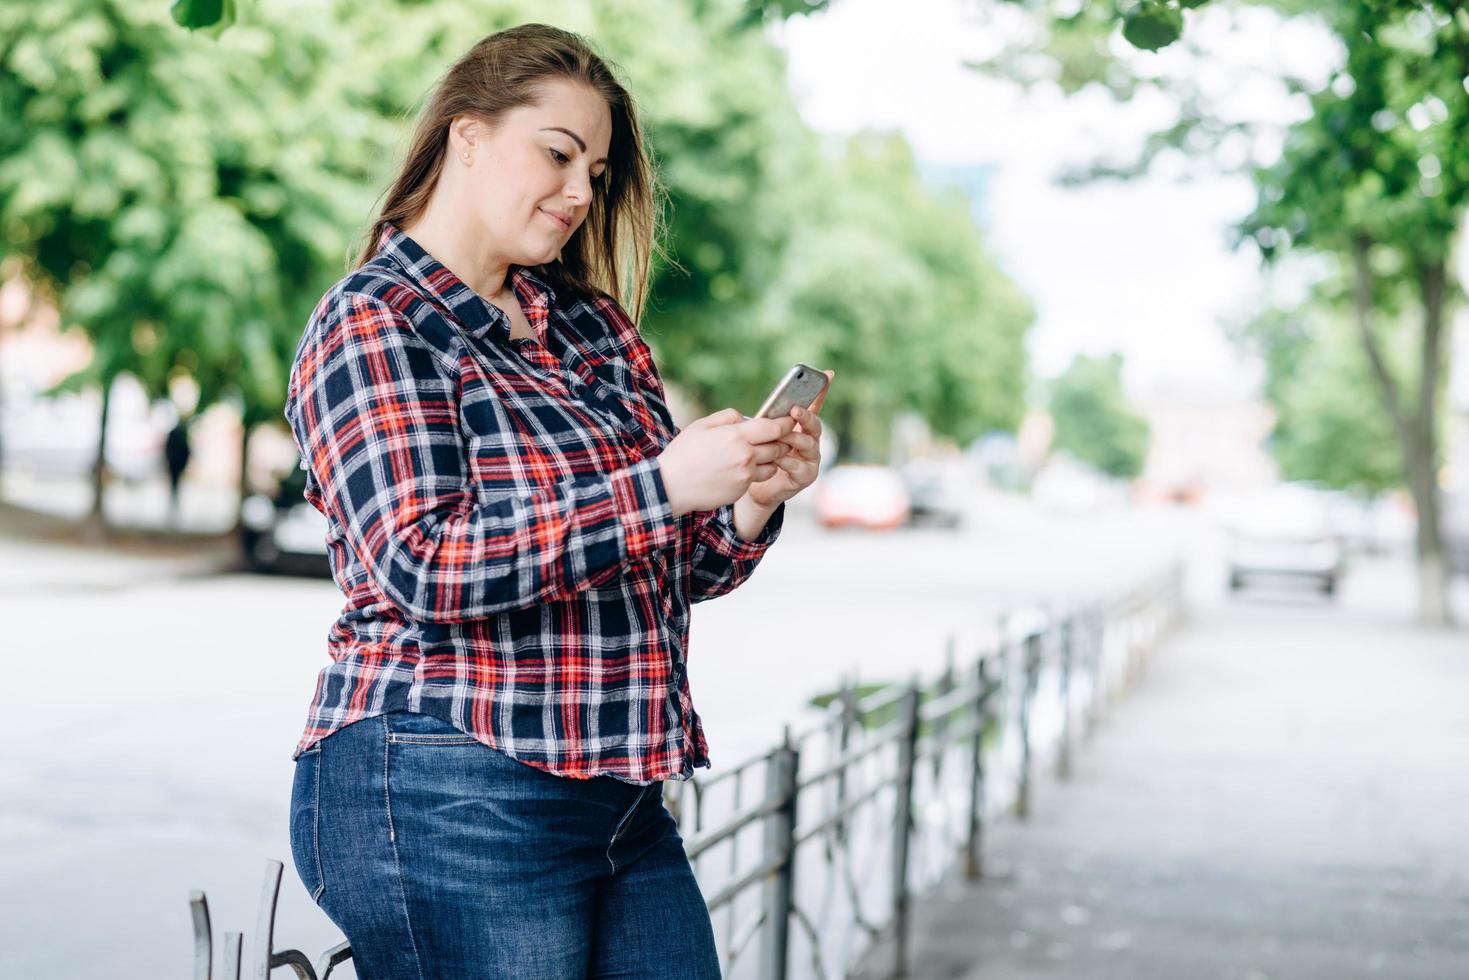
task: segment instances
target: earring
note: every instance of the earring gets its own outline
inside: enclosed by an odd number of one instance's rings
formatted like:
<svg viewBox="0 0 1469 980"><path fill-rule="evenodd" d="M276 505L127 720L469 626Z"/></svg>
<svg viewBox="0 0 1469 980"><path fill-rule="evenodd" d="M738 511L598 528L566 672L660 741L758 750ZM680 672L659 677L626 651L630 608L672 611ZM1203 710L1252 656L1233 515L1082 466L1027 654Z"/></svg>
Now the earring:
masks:
<svg viewBox="0 0 1469 980"><path fill-rule="evenodd" d="M470 159L470 154L467 152L463 152L462 155L463 158L467 163Z"/></svg>

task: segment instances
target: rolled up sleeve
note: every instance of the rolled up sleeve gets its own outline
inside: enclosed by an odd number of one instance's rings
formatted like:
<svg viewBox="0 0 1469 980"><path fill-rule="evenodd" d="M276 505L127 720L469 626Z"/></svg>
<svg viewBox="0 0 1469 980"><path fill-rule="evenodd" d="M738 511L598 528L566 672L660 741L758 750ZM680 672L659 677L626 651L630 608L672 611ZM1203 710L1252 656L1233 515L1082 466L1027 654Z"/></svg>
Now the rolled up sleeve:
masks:
<svg viewBox="0 0 1469 980"><path fill-rule="evenodd" d="M712 511L701 513L695 527L693 547L691 553L692 575L691 602L697 602L722 596L736 588L751 575L769 547L779 538L787 505L783 502L772 512L760 534L755 539L745 540L739 536L735 526L733 505L725 505Z"/></svg>
<svg viewBox="0 0 1469 980"><path fill-rule="evenodd" d="M785 512L783 502L772 514L759 536L749 541L742 539L736 531L733 504L728 504L712 510L696 511L689 515L690 601L697 602L722 596L740 585L751 575L769 547L779 536ZM667 406L667 396L650 349L638 334L632 323L615 304L607 304L606 311L620 335L635 383L653 397L657 404ZM668 417L667 422L675 436L681 431Z"/></svg>

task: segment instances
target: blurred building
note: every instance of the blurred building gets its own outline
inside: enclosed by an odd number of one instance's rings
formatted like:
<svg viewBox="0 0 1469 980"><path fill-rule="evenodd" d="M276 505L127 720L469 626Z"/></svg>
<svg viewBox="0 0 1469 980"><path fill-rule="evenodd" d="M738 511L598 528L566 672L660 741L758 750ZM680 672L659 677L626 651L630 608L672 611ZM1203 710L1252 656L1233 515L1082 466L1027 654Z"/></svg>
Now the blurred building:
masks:
<svg viewBox="0 0 1469 980"><path fill-rule="evenodd" d="M0 447L6 469L44 477L83 476L95 460L102 397L96 387L49 398L42 393L91 362L91 344L80 330L62 330L54 306L36 299L16 275L0 278ZM109 408L107 461L113 477L129 482L163 477L163 440L181 410L190 411L198 397L190 382L178 386L172 404L150 400L134 378L124 375L113 386ZM233 487L238 483L241 426L238 411L230 404L212 406L190 426L193 452L186 478L191 482Z"/></svg>
<svg viewBox="0 0 1469 980"><path fill-rule="evenodd" d="M1054 419L1048 412L1031 410L1022 419L1016 435L1016 454L1023 481L1027 483L1043 468L1049 456L1055 433Z"/></svg>
<svg viewBox="0 0 1469 980"><path fill-rule="evenodd" d="M1241 394L1237 383L1206 378L1174 379L1154 386L1145 396L1133 399L1151 427L1151 445L1136 491L1140 499L1196 503L1212 492L1234 493L1273 484L1278 478L1278 469L1265 444L1274 422L1274 410L1261 399Z"/></svg>

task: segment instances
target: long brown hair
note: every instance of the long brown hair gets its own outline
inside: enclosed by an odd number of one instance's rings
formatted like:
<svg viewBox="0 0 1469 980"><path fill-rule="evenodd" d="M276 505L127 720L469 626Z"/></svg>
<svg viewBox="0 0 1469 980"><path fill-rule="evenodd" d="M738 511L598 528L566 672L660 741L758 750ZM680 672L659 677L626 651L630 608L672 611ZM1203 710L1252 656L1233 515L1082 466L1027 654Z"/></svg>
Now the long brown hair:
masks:
<svg viewBox="0 0 1469 980"><path fill-rule="evenodd" d="M458 115L472 115L494 126L506 111L538 102L542 83L561 78L586 84L608 103L612 127L605 180L594 182L587 218L562 248L560 258L537 269L584 293L602 292L616 300L637 323L644 306L653 254L660 249L663 188L648 156L633 100L605 62L580 35L535 22L510 28L483 38L448 70L417 117L409 151L364 242L358 266L375 257L379 238L387 222L401 228L425 210L443 164L450 123Z"/></svg>

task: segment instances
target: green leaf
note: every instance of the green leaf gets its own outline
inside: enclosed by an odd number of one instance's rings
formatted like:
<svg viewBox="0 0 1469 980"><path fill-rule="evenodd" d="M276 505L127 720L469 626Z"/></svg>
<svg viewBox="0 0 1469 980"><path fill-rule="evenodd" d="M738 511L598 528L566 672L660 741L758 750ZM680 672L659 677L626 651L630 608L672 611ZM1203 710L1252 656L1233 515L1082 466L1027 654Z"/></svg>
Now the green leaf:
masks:
<svg viewBox="0 0 1469 980"><path fill-rule="evenodd" d="M1181 10L1146 1L1134 7L1124 16L1123 36L1137 48L1154 52L1178 40L1182 32L1183 22Z"/></svg>
<svg viewBox="0 0 1469 980"><path fill-rule="evenodd" d="M177 23L191 30L201 30L205 33L216 37L226 28L233 24L235 17L235 7L234 0L173 0L170 11L173 18Z"/></svg>

